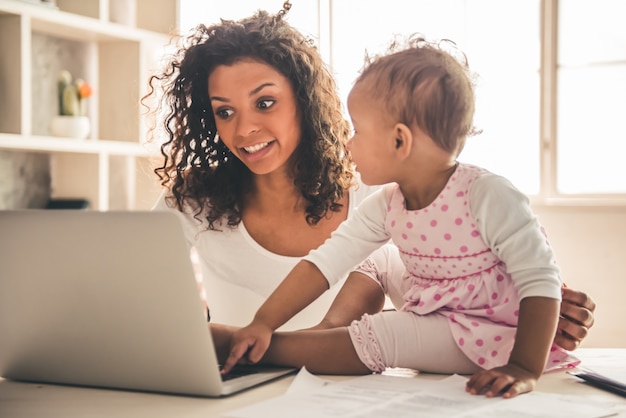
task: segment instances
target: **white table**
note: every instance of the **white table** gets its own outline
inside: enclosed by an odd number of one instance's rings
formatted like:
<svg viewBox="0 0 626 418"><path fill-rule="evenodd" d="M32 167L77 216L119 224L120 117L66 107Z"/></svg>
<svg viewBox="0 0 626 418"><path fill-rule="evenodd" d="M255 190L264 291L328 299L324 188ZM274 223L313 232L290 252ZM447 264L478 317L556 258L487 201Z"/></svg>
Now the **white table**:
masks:
<svg viewBox="0 0 626 418"><path fill-rule="evenodd" d="M0 418L15 418L60 417L64 418L81 417L145 417L153 418L218 417L224 413L272 397L284 394L294 378L293 375L227 398L215 399L133 392L117 390L98 389L11 381L0 379ZM545 374L540 380L536 390L545 392L573 394L623 405L623 412L619 416L626 417L626 398L621 397L592 387L582 383L576 378L563 372ZM612 363L626 365L626 348L624 349L579 349L575 353L587 367L591 368ZM445 376L422 374L414 377L418 379L440 379ZM327 379L345 379L351 377L343 376L323 376Z"/></svg>

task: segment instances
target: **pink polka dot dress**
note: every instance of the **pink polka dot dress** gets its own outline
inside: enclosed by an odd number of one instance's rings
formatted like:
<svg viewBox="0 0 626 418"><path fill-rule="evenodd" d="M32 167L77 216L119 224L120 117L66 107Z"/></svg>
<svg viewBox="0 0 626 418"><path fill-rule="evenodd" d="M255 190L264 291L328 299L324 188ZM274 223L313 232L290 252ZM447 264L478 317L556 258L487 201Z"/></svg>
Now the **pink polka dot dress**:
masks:
<svg viewBox="0 0 626 418"><path fill-rule="evenodd" d="M406 271L403 279L412 282L404 297L405 304L402 309L420 315L438 312L448 318L452 334L459 347L473 362L486 369L506 364L513 347L518 317L519 297L505 265L483 240L469 206L469 192L473 181L485 171L470 165L460 164L444 189L432 204L420 210L405 210L404 197L397 185L388 202L385 226L394 243L398 246ZM545 370L571 366L577 364L577 360L559 347L554 344Z"/></svg>

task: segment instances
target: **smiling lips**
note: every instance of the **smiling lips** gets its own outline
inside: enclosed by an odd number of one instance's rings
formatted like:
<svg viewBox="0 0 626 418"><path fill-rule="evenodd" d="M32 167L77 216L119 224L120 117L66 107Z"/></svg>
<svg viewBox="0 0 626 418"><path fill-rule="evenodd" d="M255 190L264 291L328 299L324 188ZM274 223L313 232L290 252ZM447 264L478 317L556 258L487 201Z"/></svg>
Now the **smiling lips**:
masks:
<svg viewBox="0 0 626 418"><path fill-rule="evenodd" d="M249 154L253 154L269 146L273 141L268 141L270 142L266 142L250 146L244 147L242 148L245 152Z"/></svg>

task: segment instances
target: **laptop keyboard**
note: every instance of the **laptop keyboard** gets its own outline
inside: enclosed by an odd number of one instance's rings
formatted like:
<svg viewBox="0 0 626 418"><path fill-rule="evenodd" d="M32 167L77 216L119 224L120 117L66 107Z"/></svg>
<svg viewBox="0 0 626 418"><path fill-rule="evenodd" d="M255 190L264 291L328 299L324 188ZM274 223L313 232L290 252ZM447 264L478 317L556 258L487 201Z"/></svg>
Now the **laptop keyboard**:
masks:
<svg viewBox="0 0 626 418"><path fill-rule="evenodd" d="M235 366L229 373L225 375L224 374L220 374L222 381L226 381L230 380L244 376L258 373L258 371L252 368L248 368L243 366ZM222 367L220 364L220 371Z"/></svg>

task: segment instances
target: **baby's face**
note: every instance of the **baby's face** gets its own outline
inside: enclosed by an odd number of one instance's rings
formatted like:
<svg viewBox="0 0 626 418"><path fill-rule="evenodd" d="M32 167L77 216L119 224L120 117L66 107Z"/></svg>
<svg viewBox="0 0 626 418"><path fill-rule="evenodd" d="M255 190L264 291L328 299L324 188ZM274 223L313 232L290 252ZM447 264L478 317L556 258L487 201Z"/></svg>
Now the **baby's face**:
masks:
<svg viewBox="0 0 626 418"><path fill-rule="evenodd" d="M394 124L390 116L379 100L372 96L369 83L365 80L357 83L349 94L347 103L353 127L353 135L347 145L349 151L363 182L371 185L384 184L395 180L391 179L393 164L393 153L395 141L394 130Z"/></svg>

